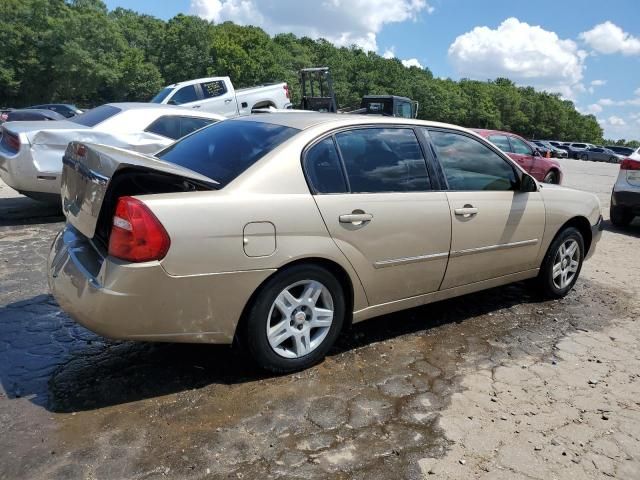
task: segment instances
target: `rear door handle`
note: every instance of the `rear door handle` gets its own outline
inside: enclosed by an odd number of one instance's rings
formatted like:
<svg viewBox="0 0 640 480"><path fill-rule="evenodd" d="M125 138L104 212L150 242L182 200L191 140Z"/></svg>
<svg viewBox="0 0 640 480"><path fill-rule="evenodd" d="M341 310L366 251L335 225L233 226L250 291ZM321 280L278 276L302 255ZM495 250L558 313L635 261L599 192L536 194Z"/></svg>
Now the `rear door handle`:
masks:
<svg viewBox="0 0 640 480"><path fill-rule="evenodd" d="M455 215L466 217L468 218L469 217L477 214L478 212L478 208L474 207L471 205L467 204L462 208L456 208L454 211Z"/></svg>
<svg viewBox="0 0 640 480"><path fill-rule="evenodd" d="M354 225L361 225L365 223L369 222L373 219L373 215L365 213L353 213L349 214L344 214L339 216L339 223L350 223Z"/></svg>

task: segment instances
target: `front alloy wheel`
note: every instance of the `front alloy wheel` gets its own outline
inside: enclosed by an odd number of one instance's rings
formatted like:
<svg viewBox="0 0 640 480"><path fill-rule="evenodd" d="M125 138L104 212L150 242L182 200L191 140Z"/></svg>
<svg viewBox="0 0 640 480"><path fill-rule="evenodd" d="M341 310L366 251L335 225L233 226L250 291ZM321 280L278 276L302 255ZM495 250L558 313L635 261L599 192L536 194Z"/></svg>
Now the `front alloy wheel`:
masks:
<svg viewBox="0 0 640 480"><path fill-rule="evenodd" d="M564 289L572 283L577 273L580 262L580 252L578 242L574 239L569 239L560 245L554 260L552 275L553 282L557 289L561 290Z"/></svg>
<svg viewBox="0 0 640 480"><path fill-rule="evenodd" d="M566 296L573 287L578 278L582 265L585 253L583 237L579 230L574 227L567 227L558 234L551 244L543 260L537 280L544 294L552 298L560 298Z"/></svg>

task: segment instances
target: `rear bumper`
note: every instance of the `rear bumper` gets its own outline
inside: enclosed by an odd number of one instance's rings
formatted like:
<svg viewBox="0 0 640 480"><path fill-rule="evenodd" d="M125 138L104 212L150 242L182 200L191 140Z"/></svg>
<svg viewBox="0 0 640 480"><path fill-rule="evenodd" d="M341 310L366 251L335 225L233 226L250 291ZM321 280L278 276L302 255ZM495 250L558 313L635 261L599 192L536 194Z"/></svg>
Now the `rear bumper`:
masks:
<svg viewBox="0 0 640 480"><path fill-rule="evenodd" d="M640 215L640 188L636 191L613 191L612 195L611 204L614 207L619 207L627 209L636 215Z"/></svg>
<svg viewBox="0 0 640 480"><path fill-rule="evenodd" d="M167 274L159 262L135 264L120 262L102 255L86 238L68 225L55 239L48 260L48 277L50 290L62 309L81 325L103 336L118 339L199 343L231 343L241 314L252 293L274 271L265 270L176 277Z"/></svg>
<svg viewBox="0 0 640 480"><path fill-rule="evenodd" d="M602 232L604 227L602 214L600 215L595 225L591 225L591 242L589 250L586 255L585 259L588 259L592 257L596 250L597 243L601 240Z"/></svg>
<svg viewBox="0 0 640 480"><path fill-rule="evenodd" d="M59 202L60 192L60 183L61 171L52 172L51 169L42 169L34 161L30 154L30 150L23 147L17 154L12 154L1 148L0 149L0 177L9 187L35 199L39 194L43 194L50 201L52 197L56 197Z"/></svg>

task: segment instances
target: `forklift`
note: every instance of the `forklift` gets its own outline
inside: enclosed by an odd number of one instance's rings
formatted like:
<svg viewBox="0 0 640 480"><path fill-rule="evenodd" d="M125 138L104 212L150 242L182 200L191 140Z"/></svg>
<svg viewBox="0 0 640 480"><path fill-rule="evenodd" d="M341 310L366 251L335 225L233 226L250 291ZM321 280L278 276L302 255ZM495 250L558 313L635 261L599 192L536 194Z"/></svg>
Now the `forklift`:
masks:
<svg viewBox="0 0 640 480"><path fill-rule="evenodd" d="M337 113L338 111L331 74L328 67L317 67L315 68L304 68L299 71L299 75L302 91L301 109L322 112Z"/></svg>
<svg viewBox="0 0 640 480"><path fill-rule="evenodd" d="M319 112L379 115L406 118L417 118L419 103L408 98L394 95L367 95L362 98L360 109L338 109L331 74L328 67L318 67L314 68L304 68L299 71L300 82L302 89L302 97L300 109Z"/></svg>

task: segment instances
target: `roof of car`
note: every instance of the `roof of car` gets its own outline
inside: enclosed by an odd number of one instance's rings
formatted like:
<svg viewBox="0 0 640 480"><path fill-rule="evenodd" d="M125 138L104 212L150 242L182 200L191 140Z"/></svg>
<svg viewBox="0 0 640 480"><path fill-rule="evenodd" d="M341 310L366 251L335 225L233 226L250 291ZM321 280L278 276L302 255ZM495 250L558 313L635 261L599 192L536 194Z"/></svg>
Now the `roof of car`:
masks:
<svg viewBox="0 0 640 480"><path fill-rule="evenodd" d="M325 124L333 123L337 126L344 125L372 124L389 123L401 125L419 125L448 128L465 131L470 131L462 127L450 124L412 119L385 116L352 114L340 113L320 113L298 112L282 113L284 112L276 112L272 113L261 113L238 117L229 121L249 121L270 123L303 130Z"/></svg>
<svg viewBox="0 0 640 480"><path fill-rule="evenodd" d="M181 113L188 116L211 118L221 120L225 118L224 116L212 112L197 110L190 108L172 105L138 102L121 102L117 103L110 103L105 105L116 107L122 111L135 110L156 110L171 112L177 114ZM89 111L88 109L85 113Z"/></svg>
<svg viewBox="0 0 640 480"><path fill-rule="evenodd" d="M40 114L44 116L56 118L65 118L65 117L54 111L47 109L37 109L26 108L24 109L18 109L12 110L7 113L12 114L19 114L23 113L36 114Z"/></svg>

